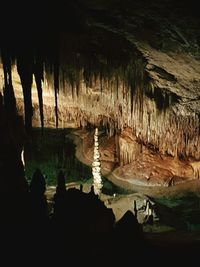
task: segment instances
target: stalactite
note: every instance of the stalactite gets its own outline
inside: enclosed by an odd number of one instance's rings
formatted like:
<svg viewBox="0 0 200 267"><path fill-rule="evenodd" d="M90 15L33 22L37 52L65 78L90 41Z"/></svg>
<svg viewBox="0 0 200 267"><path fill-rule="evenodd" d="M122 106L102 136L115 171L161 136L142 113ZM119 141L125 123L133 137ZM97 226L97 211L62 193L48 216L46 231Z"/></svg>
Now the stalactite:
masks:
<svg viewBox="0 0 200 267"><path fill-rule="evenodd" d="M3 90L4 94L4 105L5 109L10 117L15 117L17 113L16 110L16 101L13 87L12 82L11 60L11 56L6 49L2 49L1 52L2 61L3 65L4 81L4 86Z"/></svg>
<svg viewBox="0 0 200 267"><path fill-rule="evenodd" d="M42 87L42 81L44 81L43 72L43 63L37 59L37 60L34 65L34 73L37 87L38 97L39 106L40 112L40 118L42 130L44 127L44 119L43 108L43 104Z"/></svg>
<svg viewBox="0 0 200 267"><path fill-rule="evenodd" d="M118 100L119 95L119 91L118 93L119 87L119 78L117 74L116 76L116 88L117 98Z"/></svg>
<svg viewBox="0 0 200 267"><path fill-rule="evenodd" d="M4 105L5 109L7 112L10 118L11 117L15 117L17 113L16 105L16 101L14 93L14 90L12 84L6 84L4 88L3 87L4 95Z"/></svg>
<svg viewBox="0 0 200 267"><path fill-rule="evenodd" d="M129 127L132 129L132 133L146 146L163 154L168 154L174 157L194 157L198 159L200 155L199 142L199 136L198 132L199 126L199 122L198 115L189 113L183 115L174 113L173 106L168 108L164 112L158 111L157 105L154 99L148 97L144 94L137 96L139 93L140 87L136 88L136 93L133 99L134 107L132 117L130 114L130 93L126 86L126 93L129 97L123 99L123 92L125 89L122 82L119 83L119 99L115 97L111 98L111 93L108 82L103 80L104 91L101 95L101 90L92 92L92 88L87 88L85 83L81 80L79 95L75 95L72 97L71 92L67 94L62 103L59 97L59 113L62 113L62 119L76 122L77 127L85 127L89 124L96 125L104 125L109 136L113 136L117 129L122 131L124 128ZM132 152L131 147L127 146L127 149L125 146L119 148L122 154L121 162L131 162L135 157ZM100 84L97 79L95 84L93 79L93 89L96 85ZM70 85L65 84L70 90ZM125 152L123 156L123 148Z"/></svg>
<svg viewBox="0 0 200 267"><path fill-rule="evenodd" d="M77 98L79 96L80 84L79 78L77 78L76 85L76 92Z"/></svg>
<svg viewBox="0 0 200 267"><path fill-rule="evenodd" d="M56 128L58 128L58 95L57 97L59 90L59 69L58 62L55 62L54 65L54 82L55 98L55 110L56 124Z"/></svg>
<svg viewBox="0 0 200 267"><path fill-rule="evenodd" d="M31 93L33 77L33 59L31 54L25 54L22 56L23 55L18 56L17 64L17 68L21 81L23 92L24 99L25 113L25 125L27 132L31 133L30 132L32 128L32 102Z"/></svg>
<svg viewBox="0 0 200 267"><path fill-rule="evenodd" d="M42 112L44 87L41 86L42 76L43 71L45 75L45 82L54 93L55 101L55 115L56 127L63 125L67 125L67 121L72 122L78 127L85 127L90 124L96 126L101 125L105 126L108 135L112 136L126 128L131 128L134 136L146 146L163 154L167 154L171 156L183 158L192 157L199 161L200 157L200 139L199 134L200 130L200 116L187 111L183 106L179 105L179 98L176 94L160 88L150 79L145 71L146 63L130 44L116 38L112 34L108 36L108 40L112 39L118 49L122 44L121 50L108 47L96 42L98 39L94 32L94 36L90 35L87 47L82 47L82 43L76 44L73 36L63 42L61 51L59 45L55 42L50 49L49 47L48 54L42 55L44 70L36 55L36 62L33 62L33 55L32 51L26 52L22 57L21 53L15 55L17 59L17 66L22 85L25 105L25 121L27 129L31 129L32 106L31 95L32 75L34 71L37 86L40 112L41 124L45 116L51 116L52 108L50 111L45 107L47 111ZM122 164L128 163L135 159L136 151L130 146L123 143L122 145L119 140L120 160ZM4 60L3 64L4 70L4 83L10 86L5 91L12 92L12 79L10 63L8 63ZM103 44L110 43L103 40ZM33 63L35 64L35 70L33 70ZM60 119L58 114L62 114Z"/></svg>
<svg viewBox="0 0 200 267"><path fill-rule="evenodd" d="M115 146L114 157L114 161L115 165L120 165L120 154L119 139L119 135L117 132L115 135Z"/></svg>
<svg viewBox="0 0 200 267"><path fill-rule="evenodd" d="M192 166L194 175L194 179L200 179L200 162L193 162L189 164Z"/></svg>
<svg viewBox="0 0 200 267"><path fill-rule="evenodd" d="M102 82L103 79L102 74L102 70L101 68L99 77L100 79L100 88L101 94L102 96L103 88L103 80Z"/></svg>

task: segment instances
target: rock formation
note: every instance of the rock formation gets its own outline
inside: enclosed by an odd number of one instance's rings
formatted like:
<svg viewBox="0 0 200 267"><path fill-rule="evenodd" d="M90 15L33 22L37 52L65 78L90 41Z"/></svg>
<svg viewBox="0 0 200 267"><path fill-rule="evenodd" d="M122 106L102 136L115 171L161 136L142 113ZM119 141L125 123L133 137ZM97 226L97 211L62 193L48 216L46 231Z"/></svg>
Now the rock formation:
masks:
<svg viewBox="0 0 200 267"><path fill-rule="evenodd" d="M175 4L170 0L166 0L161 4L157 1L136 1L132 2L127 0L122 3L113 0L108 3L91 4L87 1L71 2L65 6L68 16L65 29L57 29L64 21L62 15L54 26L47 15L52 13L54 8L48 7L46 17L49 27L43 36L40 32L29 31L28 36L20 35L20 41L18 45L12 43L10 37L7 33L2 33L3 39L1 46L1 87L4 98L4 105L11 109L14 105L13 94L16 99L19 114L23 114L27 133L29 133L32 126L51 127L61 127L86 128L91 126L103 129L113 145L106 162L113 162L110 167L114 175L130 179L137 179L140 183L170 185L182 181L199 178L200 143L199 88L200 81L199 72L200 68L199 57L199 20L195 10L195 3L183 3L179 1ZM104 148L104 158L109 149ZM40 24L40 16L43 6L37 18ZM49 31L52 26L52 35ZM74 22L70 24L72 17ZM63 11L59 9L61 15Z"/></svg>

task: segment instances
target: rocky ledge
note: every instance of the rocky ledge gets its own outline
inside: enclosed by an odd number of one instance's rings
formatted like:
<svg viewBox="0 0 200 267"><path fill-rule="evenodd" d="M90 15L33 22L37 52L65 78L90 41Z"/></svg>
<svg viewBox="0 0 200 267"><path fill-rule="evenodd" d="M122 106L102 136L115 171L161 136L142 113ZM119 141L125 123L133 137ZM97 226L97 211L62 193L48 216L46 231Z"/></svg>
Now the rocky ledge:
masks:
<svg viewBox="0 0 200 267"><path fill-rule="evenodd" d="M133 136L131 129L126 128L118 137L119 143L119 161L116 157L116 137L107 138L104 134L100 134L99 143L100 158L103 175L111 179L116 184L117 180L122 182L124 186L127 182L130 185L153 186L161 186L168 187L196 179L195 166L196 163L189 160L181 160L172 156L162 155L156 151L154 151L152 147L147 147L139 142L136 137ZM91 165L93 158L93 132L84 130L76 130L75 134L79 140L79 143L76 139L77 151L77 157L86 164ZM80 156L80 151L82 152Z"/></svg>

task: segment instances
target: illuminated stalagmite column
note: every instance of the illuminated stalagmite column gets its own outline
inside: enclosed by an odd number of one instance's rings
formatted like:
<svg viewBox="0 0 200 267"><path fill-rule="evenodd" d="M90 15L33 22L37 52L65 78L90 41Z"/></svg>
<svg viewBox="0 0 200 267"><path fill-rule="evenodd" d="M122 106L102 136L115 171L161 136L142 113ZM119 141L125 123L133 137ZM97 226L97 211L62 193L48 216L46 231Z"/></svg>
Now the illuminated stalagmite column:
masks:
<svg viewBox="0 0 200 267"><path fill-rule="evenodd" d="M98 128L95 129L94 138L94 153L92 167L93 180L94 192L97 196L98 195L101 193L102 186L103 186L102 182L101 173L101 164L99 159L100 159L99 147L98 138Z"/></svg>

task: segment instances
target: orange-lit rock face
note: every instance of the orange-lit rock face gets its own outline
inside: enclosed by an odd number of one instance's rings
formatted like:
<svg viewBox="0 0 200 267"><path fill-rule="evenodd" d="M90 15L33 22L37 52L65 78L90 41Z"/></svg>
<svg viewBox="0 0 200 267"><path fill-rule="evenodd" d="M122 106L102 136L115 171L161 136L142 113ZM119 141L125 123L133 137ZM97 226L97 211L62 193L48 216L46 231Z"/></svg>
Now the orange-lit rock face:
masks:
<svg viewBox="0 0 200 267"><path fill-rule="evenodd" d="M66 65L65 54L69 55L71 51L60 50L59 91L57 95L57 106L55 104L54 75L44 68L44 79L42 84L43 96L44 127L56 127L56 120L55 111L57 107L58 118L58 128L84 128L89 125L100 128L104 128L108 137L103 139L100 148L102 159L107 169L114 170L114 174L134 176L135 179L139 177L150 184L160 179L167 183L181 179L199 178L200 143L199 98L199 88L200 80L199 76L200 64L191 54L168 53L161 50L157 50L144 41L137 40L129 35L122 36L113 29L99 25L98 33L89 45L92 50L98 51L97 38L104 39L101 49L111 54L110 61L101 54L95 57L95 62L87 60L82 66L80 62L85 60L84 56L90 54L90 49L83 50L86 54L82 55L73 50L73 58L78 65L75 69L70 65ZM12 69L12 80L19 114L24 115L24 107L21 82L15 64ZM32 100L33 108L32 125L36 127L40 126L40 114L36 84L35 80L32 85ZM90 148L94 145L87 140L85 155L90 158ZM0 80L0 87L2 90L4 81L3 72L1 67ZM120 57L126 56L126 61L114 62L120 52ZM111 49L114 35L118 44L115 49ZM67 39L62 42L62 48L68 48ZM88 68L83 68L89 63L94 63L87 74ZM109 50L105 50L105 44L110 44ZM124 49L118 50L122 44Z"/></svg>
<svg viewBox="0 0 200 267"><path fill-rule="evenodd" d="M118 176L136 179L138 183L142 183L150 185L172 185L184 181L196 178L193 166L188 160L181 160L176 157L173 157L169 155L163 155L152 147L148 147L142 144L140 140L134 137L130 130L131 129L125 129L121 136L119 137L120 141L120 153L121 165L122 167L115 170L114 174ZM132 140L132 142L129 141ZM131 147L131 149L128 148Z"/></svg>
<svg viewBox="0 0 200 267"><path fill-rule="evenodd" d="M131 99L130 90L123 81L117 81L114 77L109 81L102 81L102 91L100 87L100 80L96 79L89 87L82 81L79 86L79 93L77 94L76 89L69 84L64 85L67 86L62 89L58 95L58 127L68 127L77 128L86 126L89 123L93 125L101 125L106 127L111 137L116 129L123 130L125 126L131 128L137 138L142 142L148 146L152 146L158 150L162 154L168 154L174 157L180 156L183 157L192 157L198 160L200 157L199 118L197 113L188 109L185 105L179 101L168 106L163 110L158 109L155 98L150 98L140 91L142 89L138 88L133 96L132 112L131 109ZM44 123L44 127L55 127L55 104L53 86L45 80L43 88L43 101ZM32 117L33 126L40 126L40 116L36 88L33 88L32 92L33 108L33 119ZM19 80L14 81L15 94L17 99L19 113L22 114L23 112L22 91L19 84ZM160 101L166 100L161 98ZM158 91L159 89L153 89Z"/></svg>
<svg viewBox="0 0 200 267"><path fill-rule="evenodd" d="M170 186L190 180L199 178L199 173L198 169L199 163L186 160L181 160L168 155L162 155L156 151L151 147L147 147L139 142L137 138L132 133L130 128L126 128L118 137L111 137L101 136L99 139L99 147L102 170L104 175L108 175L112 174L115 178L135 184L153 186ZM88 162L92 162L93 152L93 142L91 141L92 133L85 131L79 134L83 142L83 147L82 147L84 155ZM120 156L116 160L117 150Z"/></svg>
<svg viewBox="0 0 200 267"><path fill-rule="evenodd" d="M139 87L133 96L133 107L131 112L131 99L130 90L122 80L116 82L116 77L113 76L111 80L104 80L102 81L98 78L92 80L90 86L87 87L83 79L79 86L79 92L69 84L65 84L66 87L62 89L58 95L58 114L59 122L58 126L62 128L78 128L85 127L88 123L105 128L107 135L99 138L102 166L106 172L111 172L116 176L122 177L125 179L133 179L139 183L151 185L168 185L190 179L199 178L199 162L193 159L199 160L199 142L200 142L198 130L199 120L195 113L186 113L187 109L179 103L174 103L163 111L158 109L155 99L150 98L141 93ZM55 127L55 108L54 91L51 83L45 78L43 86L43 101L44 123L44 127ZM13 78L18 111L23 116L23 111L22 90L20 86L20 81L15 69L13 71ZM40 117L37 94L35 84L33 84L32 94L33 106L33 116L32 121L34 127L40 127ZM93 151L93 139L90 135L90 133L86 133L84 144L84 151L85 155L88 159L92 159ZM117 128L120 134L113 134Z"/></svg>

